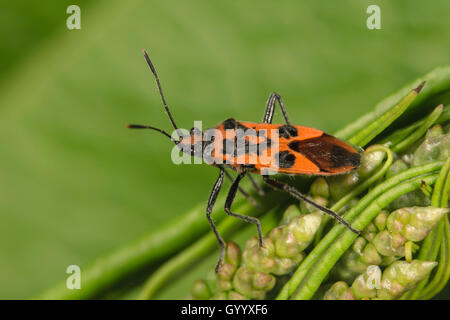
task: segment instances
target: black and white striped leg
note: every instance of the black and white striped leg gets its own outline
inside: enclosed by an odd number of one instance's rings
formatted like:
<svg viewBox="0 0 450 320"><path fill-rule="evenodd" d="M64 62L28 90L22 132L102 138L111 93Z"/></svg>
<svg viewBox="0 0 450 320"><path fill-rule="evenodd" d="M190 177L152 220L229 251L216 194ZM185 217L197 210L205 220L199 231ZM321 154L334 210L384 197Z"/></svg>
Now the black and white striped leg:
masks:
<svg viewBox="0 0 450 320"><path fill-rule="evenodd" d="M218 231L210 215L212 211L223 182L224 174L224 169L220 168L219 176L213 187L207 204L206 215L209 223L219 243L221 251L220 252L219 260L215 268L216 273L218 272L219 268L222 263L225 249L225 243Z"/></svg>
<svg viewBox="0 0 450 320"><path fill-rule="evenodd" d="M259 240L259 245L262 246L262 233L260 221L257 218L243 215L241 215L231 212L230 208L235 198L238 188L239 184L243 177L245 177L246 173L247 172L243 172L238 175L231 186L225 202L225 206L224 209L227 214L243 220L247 222L255 224L257 228Z"/></svg>
<svg viewBox="0 0 450 320"><path fill-rule="evenodd" d="M256 207L260 207L260 204L248 193L245 190L239 186L238 190L252 205ZM221 167L225 172L226 177L232 182L234 181L234 178L232 176L225 168Z"/></svg>
<svg viewBox="0 0 450 320"><path fill-rule="evenodd" d="M304 201L314 206L332 217L337 220L353 232L359 235L361 234L361 232L351 227L350 224L341 217L338 214L331 210L316 203L301 193L293 187L285 183L275 180L271 179L266 176L263 176L263 180L269 185L274 188L287 192L296 198Z"/></svg>
<svg viewBox="0 0 450 320"><path fill-rule="evenodd" d="M269 97L266 104L266 107L263 119L263 123L272 123L275 107L276 101L278 101L284 118L287 125L291 125L290 120L289 122L288 116L281 97L279 94L274 92Z"/></svg>

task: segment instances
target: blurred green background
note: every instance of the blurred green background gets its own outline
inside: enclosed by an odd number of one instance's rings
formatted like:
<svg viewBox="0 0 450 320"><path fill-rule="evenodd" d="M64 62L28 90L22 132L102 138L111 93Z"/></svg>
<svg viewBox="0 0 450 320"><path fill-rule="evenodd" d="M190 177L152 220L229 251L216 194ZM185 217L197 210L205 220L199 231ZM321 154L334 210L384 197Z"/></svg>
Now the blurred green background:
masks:
<svg viewBox="0 0 450 320"><path fill-rule="evenodd" d="M85 266L94 259L180 215L198 203L205 202L216 177L216 169L202 165L172 165L170 158L171 145L163 136L149 132L126 131L125 123L152 124L170 130L169 122L163 112L154 81L141 54L142 47L148 49L158 71L175 119L181 127L191 128L194 120L203 120L206 128L232 116L240 120L261 121L266 99L272 90L283 95L292 122L332 132L366 112L381 98L438 65L450 63L449 18L450 5L448 1L324 1L181 1L17 1L1 1L0 10L0 299L27 298L66 276L66 266L73 264ZM378 4L381 9L382 30L368 30L366 26L368 4ZM66 9L71 3L81 6L82 30L68 30ZM162 296L168 298L183 298L196 273L192 273Z"/></svg>

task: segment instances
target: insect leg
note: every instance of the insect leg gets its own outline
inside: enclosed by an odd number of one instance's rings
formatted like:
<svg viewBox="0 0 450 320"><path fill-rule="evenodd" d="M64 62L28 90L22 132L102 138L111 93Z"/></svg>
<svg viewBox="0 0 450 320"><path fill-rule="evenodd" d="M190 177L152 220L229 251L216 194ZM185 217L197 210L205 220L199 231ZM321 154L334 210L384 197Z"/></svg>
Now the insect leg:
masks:
<svg viewBox="0 0 450 320"><path fill-rule="evenodd" d="M259 238L259 245L262 246L262 236L261 225L259 219L253 217L242 215L237 214L230 211L230 208L234 200L239 184L241 180L246 174L246 172L242 172L244 173L240 173L234 181L230 189L225 202L225 206L224 209L227 214L243 220L247 222L255 224L257 227L258 234Z"/></svg>
<svg viewBox="0 0 450 320"><path fill-rule="evenodd" d="M266 176L263 176L263 179L267 184L276 189L279 189L289 193L293 196L310 204L314 206L320 210L326 213L332 217L337 220L353 232L359 235L361 234L361 232L351 227L350 224L341 217L338 214L331 210L316 203L301 193L293 187L285 183L275 180L271 179Z"/></svg>
<svg viewBox="0 0 450 320"><path fill-rule="evenodd" d="M259 207L259 205L257 201L249 194L243 189L242 189L239 185L238 190L253 206L258 207ZM228 179L232 182L234 180L230 173L224 169L225 174Z"/></svg>
<svg viewBox="0 0 450 320"><path fill-rule="evenodd" d="M266 107L263 119L263 123L272 123L275 107L276 101L278 101L285 120L287 125L291 125L281 97L278 93L271 93L271 94L268 99L266 105Z"/></svg>
<svg viewBox="0 0 450 320"><path fill-rule="evenodd" d="M218 231L213 221L210 216L212 211L221 187L223 182L224 170L220 168L219 176L213 187L207 204L206 215L209 223L219 243L221 251L220 252L219 260L215 268L216 273L218 272L219 268L222 263L225 249L225 243Z"/></svg>

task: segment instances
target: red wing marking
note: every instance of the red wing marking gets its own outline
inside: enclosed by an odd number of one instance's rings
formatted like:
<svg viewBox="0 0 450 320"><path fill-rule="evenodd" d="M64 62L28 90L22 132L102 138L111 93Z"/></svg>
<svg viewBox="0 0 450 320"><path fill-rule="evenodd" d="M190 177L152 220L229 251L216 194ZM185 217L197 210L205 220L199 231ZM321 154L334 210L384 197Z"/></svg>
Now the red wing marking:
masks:
<svg viewBox="0 0 450 320"><path fill-rule="evenodd" d="M253 173L260 173L267 169L281 173L292 174L319 175L332 175L345 173L359 167L361 156L357 150L348 144L317 129L293 125L266 124L236 121L230 118L215 128L223 134L223 139L216 139L214 143L217 152L212 154L216 160L226 162L237 169L244 164L253 168ZM225 139L236 148L236 129L248 130L252 129L256 134L245 136L246 145L258 145L258 152L253 152L251 148L247 148L245 152L227 152Z"/></svg>

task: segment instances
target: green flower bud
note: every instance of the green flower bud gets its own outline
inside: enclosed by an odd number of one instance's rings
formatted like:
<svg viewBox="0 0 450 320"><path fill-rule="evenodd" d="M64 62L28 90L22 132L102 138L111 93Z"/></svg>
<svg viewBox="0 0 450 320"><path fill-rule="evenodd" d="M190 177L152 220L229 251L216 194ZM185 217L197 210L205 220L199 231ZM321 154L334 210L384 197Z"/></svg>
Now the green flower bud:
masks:
<svg viewBox="0 0 450 320"><path fill-rule="evenodd" d="M232 287L231 281L235 272L237 267L235 265L228 263L224 263L217 273L216 277L217 281L216 285L218 289L218 290L225 291L230 290Z"/></svg>
<svg viewBox="0 0 450 320"><path fill-rule="evenodd" d="M276 282L276 281L275 277L269 274L259 272L255 272L253 276L253 288L266 291L266 292L271 290L274 286Z"/></svg>
<svg viewBox="0 0 450 320"><path fill-rule="evenodd" d="M269 237L271 241L274 242L280 237L284 230L286 226L287 225L284 225L273 228L268 234L268 239Z"/></svg>
<svg viewBox="0 0 450 320"><path fill-rule="evenodd" d="M362 157L360 166L358 169L359 175L362 180L366 179L373 175L373 174L382 164L385 157L385 152L381 151L375 151L371 152L371 147L367 148Z"/></svg>
<svg viewBox="0 0 450 320"><path fill-rule="evenodd" d="M194 299L201 300L207 300L211 298L211 292L206 282L206 281L198 279L199 280L194 281L194 282L191 289L191 294Z"/></svg>
<svg viewBox="0 0 450 320"><path fill-rule="evenodd" d="M381 256L382 258L382 262L381 260L380 266L388 266L392 264L394 262L398 260L403 257L397 256Z"/></svg>
<svg viewBox="0 0 450 320"><path fill-rule="evenodd" d="M316 207L304 201L300 201L300 209L303 214L306 214L314 212L318 210ZM328 199L318 196L314 196L316 197L312 197L312 200L318 204L325 207L328 205Z"/></svg>
<svg viewBox="0 0 450 320"><path fill-rule="evenodd" d="M360 182L359 172L355 170L347 174L334 176L328 178L329 187L331 198L335 201L337 201L347 194L351 190Z"/></svg>
<svg viewBox="0 0 450 320"><path fill-rule="evenodd" d="M235 291L232 290L228 292L228 300L248 300L248 298L242 295Z"/></svg>
<svg viewBox="0 0 450 320"><path fill-rule="evenodd" d="M374 220L374 223L378 230L379 231L385 230L387 218L388 217L388 213L386 210L382 210L377 216Z"/></svg>
<svg viewBox="0 0 450 320"><path fill-rule="evenodd" d="M406 239L399 234L391 234L389 231L385 230L377 234L372 242L376 249L379 253L385 256L404 256L404 248L403 246L406 241Z"/></svg>
<svg viewBox="0 0 450 320"><path fill-rule="evenodd" d="M276 255L279 257L288 258L293 258L299 253L300 253L299 249L299 245L294 235L290 230L286 228L283 233L281 233L279 237L276 239L275 244Z"/></svg>
<svg viewBox="0 0 450 320"><path fill-rule="evenodd" d="M448 157L448 153L450 146L450 138L449 134L443 134L437 135L437 132L431 131L428 135L423 142L419 146L414 153L414 158L412 162L413 166L417 166L425 164L432 161L440 160L444 160ZM434 131L440 131L442 130L436 129Z"/></svg>
<svg viewBox="0 0 450 320"><path fill-rule="evenodd" d="M326 291L324 295L323 300L353 300L355 299L351 290L345 281L339 281L335 283Z"/></svg>
<svg viewBox="0 0 450 320"><path fill-rule="evenodd" d="M283 217L281 221L281 225L287 224L291 222L293 218L294 218L300 215L301 213L299 208L295 205L290 205L286 210L283 215Z"/></svg>
<svg viewBox="0 0 450 320"><path fill-rule="evenodd" d="M315 198L316 196L321 197L327 199L329 198L330 194L328 183L323 177L319 177L314 180L310 188L311 195L312 194Z"/></svg>
<svg viewBox="0 0 450 320"><path fill-rule="evenodd" d="M386 179L388 179L402 172L407 170L409 167L407 163L404 160L400 159L393 162L393 163L389 168L386 173Z"/></svg>
<svg viewBox="0 0 450 320"><path fill-rule="evenodd" d="M231 280L236 269L236 266L229 263L224 263L221 267L217 273L217 277L222 280Z"/></svg>
<svg viewBox="0 0 450 320"><path fill-rule="evenodd" d="M304 250L311 242L321 223L323 218L323 213L317 211L310 214L303 215L296 218L286 227L294 236L297 242L298 248L297 246L299 252Z"/></svg>
<svg viewBox="0 0 450 320"><path fill-rule="evenodd" d="M228 241L225 253L225 258L224 256L225 261L235 266L239 265L240 263L241 255L241 251L239 246L235 243L231 241Z"/></svg>
<svg viewBox="0 0 450 320"><path fill-rule="evenodd" d="M381 284L381 288L377 292L377 297L386 300L392 300L400 297L405 292L412 289L421 281L426 278L431 271L437 264L437 262L422 261L418 260L414 260L409 263L405 261L397 261L387 267L383 273Z"/></svg>
<svg viewBox="0 0 450 320"><path fill-rule="evenodd" d="M356 252L359 255L361 255L363 250L367 243L366 239L362 237L358 237L355 241L352 246L352 250Z"/></svg>
<svg viewBox="0 0 450 320"><path fill-rule="evenodd" d="M341 296L339 300L355 300L355 298L351 289L352 288L348 288Z"/></svg>
<svg viewBox="0 0 450 320"><path fill-rule="evenodd" d="M360 260L362 254L357 252L352 249L347 250L341 258L339 262L334 269L333 273L334 273L336 278L351 283L357 276L365 271L368 265Z"/></svg>
<svg viewBox="0 0 450 320"><path fill-rule="evenodd" d="M257 290L253 288L253 279L254 271L244 266L239 267L233 280L233 287L235 291L249 298L263 299L265 295L265 291L261 290Z"/></svg>
<svg viewBox="0 0 450 320"><path fill-rule="evenodd" d="M275 249L273 241L270 237L263 237L263 246L260 248L257 237L251 237L247 242L245 250L243 252L243 264L252 269L258 271L268 273L272 272L276 265L275 256Z"/></svg>
<svg viewBox="0 0 450 320"><path fill-rule="evenodd" d="M371 222L372 223L369 223L363 231L363 236L366 240L371 241L373 240L376 235L378 231L378 230L375 224Z"/></svg>
<svg viewBox="0 0 450 320"><path fill-rule="evenodd" d="M232 285L231 281L226 280L222 279L217 279L217 281L216 285L218 290L223 291L227 291L231 289L232 289Z"/></svg>
<svg viewBox="0 0 450 320"><path fill-rule="evenodd" d="M368 243L365 247L360 258L361 262L367 265L380 265L382 261L382 257L381 256L378 252L375 247L372 243Z"/></svg>
<svg viewBox="0 0 450 320"><path fill-rule="evenodd" d="M382 256L378 252L373 244L369 242L369 243L362 237L358 237L355 241L351 249L347 250L341 258L335 269L335 274L336 272L338 278L348 282L352 282L360 274L364 273L369 265L379 265L382 260Z"/></svg>
<svg viewBox="0 0 450 320"><path fill-rule="evenodd" d="M236 272L236 274L233 279L233 287L235 291L242 295L252 299L264 299L266 292L273 288L275 284L275 279L273 276L263 273L252 270L249 268L244 266L240 266Z"/></svg>
<svg viewBox="0 0 450 320"><path fill-rule="evenodd" d="M446 208L438 208L429 206L431 207L414 207L398 209L390 214L387 220L387 229L392 233L400 233L405 239L413 241L420 241L424 239L429 232L449 210Z"/></svg>
<svg viewBox="0 0 450 320"><path fill-rule="evenodd" d="M441 135L445 133L444 129L443 128L440 124L436 124L427 131L425 138L436 137Z"/></svg>
<svg viewBox="0 0 450 320"><path fill-rule="evenodd" d="M359 275L352 284L352 290L353 294L356 299L371 298L376 297L377 293L377 289L380 285L381 279L381 269L377 266L370 265L363 274Z"/></svg>
<svg viewBox="0 0 450 320"><path fill-rule="evenodd" d="M303 252L298 252L295 257L291 259L289 258L276 258L276 264L272 271L273 274L278 275L284 275L292 271L303 259L305 255Z"/></svg>

